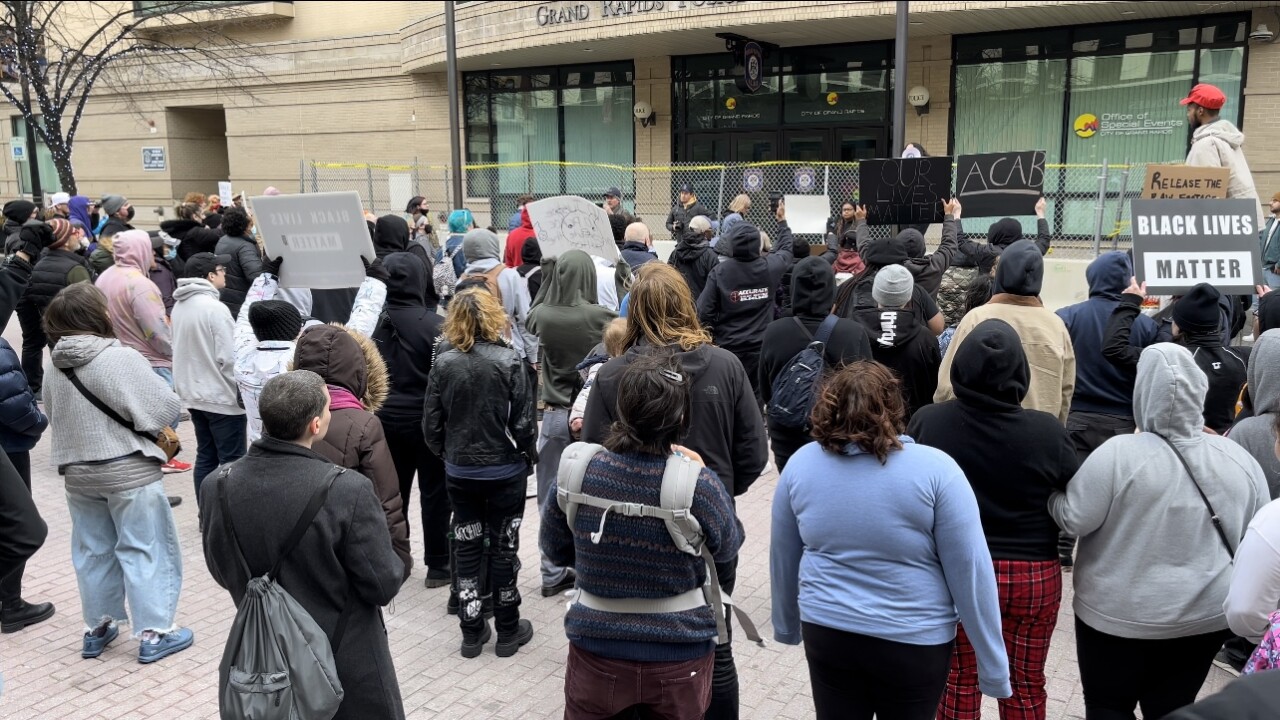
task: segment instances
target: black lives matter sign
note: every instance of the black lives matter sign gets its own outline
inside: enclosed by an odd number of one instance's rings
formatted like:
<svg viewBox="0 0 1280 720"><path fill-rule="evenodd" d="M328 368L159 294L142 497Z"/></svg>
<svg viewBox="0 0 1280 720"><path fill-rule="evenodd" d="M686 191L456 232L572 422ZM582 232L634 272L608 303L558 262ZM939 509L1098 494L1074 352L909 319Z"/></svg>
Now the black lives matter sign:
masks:
<svg viewBox="0 0 1280 720"><path fill-rule="evenodd" d="M1139 281L1146 282L1149 294L1172 295L1183 294L1199 283L1209 283L1225 294L1253 294L1254 286L1262 282L1258 251L1258 235L1256 203L1251 200L1194 199L1190 200L1136 200L1131 201L1131 228L1133 236L1135 269Z"/></svg>
<svg viewBox="0 0 1280 720"><path fill-rule="evenodd" d="M861 161L859 168L859 200L868 210L867 224L872 225L937 223L943 220L942 201L950 197L952 180L952 157L926 157Z"/></svg>

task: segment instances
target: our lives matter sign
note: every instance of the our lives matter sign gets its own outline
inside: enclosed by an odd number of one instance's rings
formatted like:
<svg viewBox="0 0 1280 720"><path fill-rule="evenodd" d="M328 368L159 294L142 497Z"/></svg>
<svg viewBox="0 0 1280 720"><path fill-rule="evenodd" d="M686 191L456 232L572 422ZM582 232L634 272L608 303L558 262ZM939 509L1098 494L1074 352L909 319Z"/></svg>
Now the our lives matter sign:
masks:
<svg viewBox="0 0 1280 720"><path fill-rule="evenodd" d="M359 194L355 192L322 193L255 197L250 200L258 229L269 257L283 257L281 287L322 289L359 287L365 275L361 255L371 261L376 257L363 212Z"/></svg>
<svg viewBox="0 0 1280 720"><path fill-rule="evenodd" d="M859 168L860 202L868 209L867 223L871 225L937 223L943 220L943 200L950 198L952 179L952 157L925 157L861 161Z"/></svg>
<svg viewBox="0 0 1280 720"><path fill-rule="evenodd" d="M1032 151L958 156L956 175L957 197L962 203L964 216L971 217L1013 216L1034 214L1036 204L1043 191L1045 171L1045 151Z"/></svg>
<svg viewBox="0 0 1280 720"><path fill-rule="evenodd" d="M1261 267L1258 261L1258 235L1256 202L1249 200L1194 199L1190 200L1148 200L1137 199L1130 201L1135 265L1138 280L1146 282L1148 291L1156 295L1181 295L1199 283L1209 283L1225 294L1253 294L1255 286L1262 283Z"/></svg>

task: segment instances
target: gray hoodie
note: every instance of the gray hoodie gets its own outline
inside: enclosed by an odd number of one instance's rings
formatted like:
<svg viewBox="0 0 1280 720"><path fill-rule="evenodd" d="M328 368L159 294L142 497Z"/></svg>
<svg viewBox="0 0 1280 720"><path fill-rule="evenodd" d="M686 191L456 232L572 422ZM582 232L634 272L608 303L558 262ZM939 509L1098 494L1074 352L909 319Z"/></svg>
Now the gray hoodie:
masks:
<svg viewBox="0 0 1280 720"><path fill-rule="evenodd" d="M219 292L208 280L201 278L180 278L174 296L176 303L172 313L173 376L175 389L188 408L221 415L242 415L246 412L240 403L235 372L235 356L234 321L226 305L219 300Z"/></svg>
<svg viewBox="0 0 1280 720"><path fill-rule="evenodd" d="M1270 498L1280 497L1280 463L1275 454L1275 436L1273 432L1273 424L1280 409L1280 329L1272 329L1259 337L1250 355L1247 373L1247 389L1253 405L1253 416L1239 421L1229 432L1228 437L1246 450L1261 466L1269 486Z"/></svg>
<svg viewBox="0 0 1280 720"><path fill-rule="evenodd" d="M1095 630L1120 637L1143 639L1170 639L1224 630L1228 625L1222 608L1231 577L1231 559L1211 523L1210 515L1191 478L1161 436L1177 446L1220 519L1231 546L1237 548L1253 515L1267 502L1269 496L1261 467L1237 443L1203 432L1202 409L1209 382L1185 347L1161 342L1144 349L1138 365L1133 408L1139 433L1111 438L1086 459L1064 493L1055 493L1049 500L1050 513L1064 530L1081 538L1074 576L1076 616Z"/></svg>
<svg viewBox="0 0 1280 720"><path fill-rule="evenodd" d="M1202 125L1194 131L1192 141L1185 164L1191 166L1219 167L1229 169L1229 176L1227 197L1233 199L1249 199L1257 202L1258 196L1251 171L1245 158L1242 147L1245 140L1244 134L1229 121L1221 119ZM1259 229L1261 229L1261 207L1258 211Z"/></svg>
<svg viewBox="0 0 1280 720"><path fill-rule="evenodd" d="M498 276L497 280L504 308L511 324L512 333L511 344L526 362L537 363L539 355L539 338L525 328L531 302L527 286L517 271L511 268L504 268ZM484 274L501 263L501 246L496 235L486 229L479 228L470 230L464 237L462 251L467 264L463 274Z"/></svg>
<svg viewBox="0 0 1280 720"><path fill-rule="evenodd" d="M159 479L158 465L167 459L154 442L145 440L99 411L76 389L61 369L72 368L86 388L140 431L153 434L176 421L181 409L180 400L168 383L153 371L150 364L138 351L120 344L118 340L85 335L63 337L55 346L45 367L44 404L51 423L50 461L64 474L68 465L120 459L135 453L156 459L154 479ZM117 485L114 489L128 489Z"/></svg>

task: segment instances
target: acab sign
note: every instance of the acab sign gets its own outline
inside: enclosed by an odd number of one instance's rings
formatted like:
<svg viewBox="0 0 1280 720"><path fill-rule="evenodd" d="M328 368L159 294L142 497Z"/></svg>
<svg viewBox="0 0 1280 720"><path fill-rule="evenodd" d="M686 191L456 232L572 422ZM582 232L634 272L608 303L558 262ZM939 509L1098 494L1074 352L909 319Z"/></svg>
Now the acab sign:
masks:
<svg viewBox="0 0 1280 720"><path fill-rule="evenodd" d="M745 0L684 0L673 2L669 0L605 0L599 3L581 3L562 5L540 5L536 11L536 20L540 27L589 21L593 18L592 7L598 7L601 19L621 18L673 10L696 9L739 4Z"/></svg>

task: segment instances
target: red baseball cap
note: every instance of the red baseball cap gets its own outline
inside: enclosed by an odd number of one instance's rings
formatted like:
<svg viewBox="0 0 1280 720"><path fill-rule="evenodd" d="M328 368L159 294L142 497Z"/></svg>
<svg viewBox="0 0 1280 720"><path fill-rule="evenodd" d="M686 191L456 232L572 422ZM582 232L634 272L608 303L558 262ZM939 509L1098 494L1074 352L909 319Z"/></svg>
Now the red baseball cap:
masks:
<svg viewBox="0 0 1280 720"><path fill-rule="evenodd" d="M1193 87L1187 97L1180 101L1181 105L1195 104L1206 109L1221 109L1226 101L1226 96L1219 88L1211 84L1201 83Z"/></svg>

